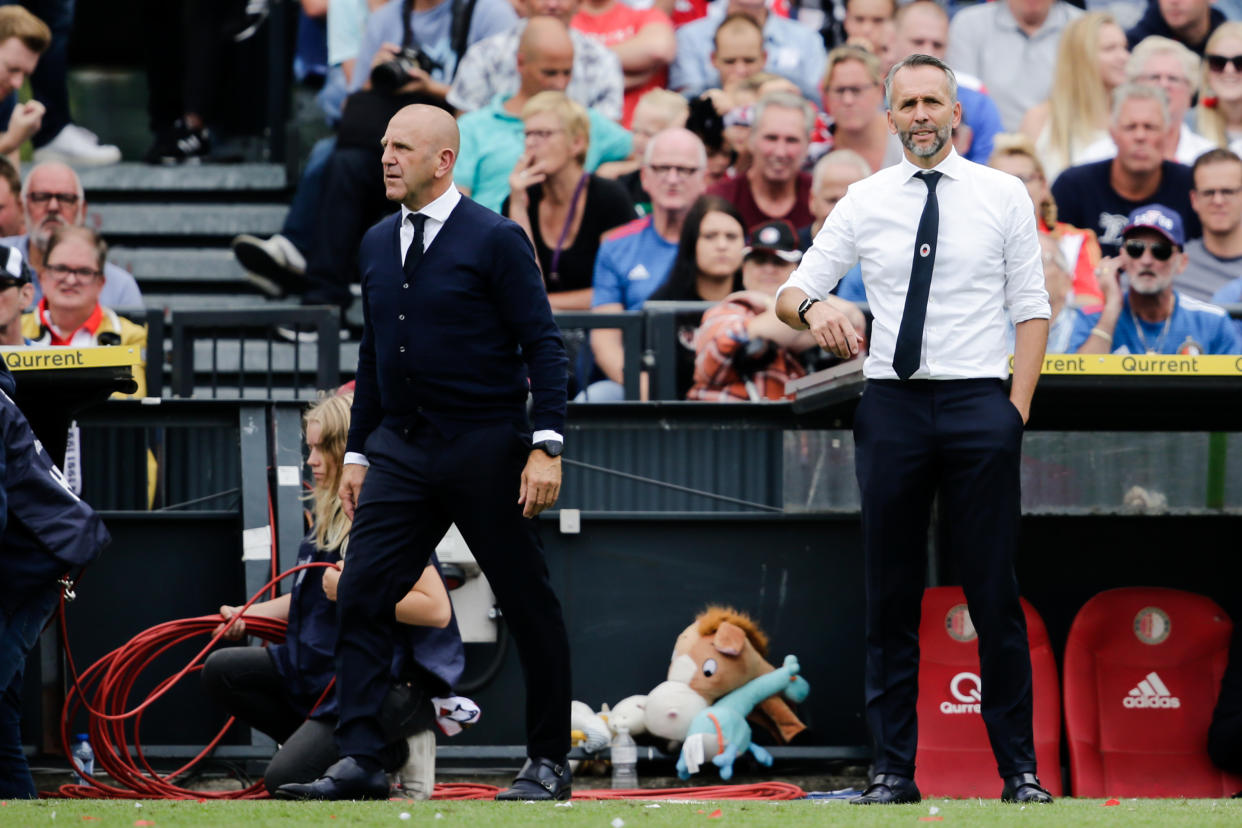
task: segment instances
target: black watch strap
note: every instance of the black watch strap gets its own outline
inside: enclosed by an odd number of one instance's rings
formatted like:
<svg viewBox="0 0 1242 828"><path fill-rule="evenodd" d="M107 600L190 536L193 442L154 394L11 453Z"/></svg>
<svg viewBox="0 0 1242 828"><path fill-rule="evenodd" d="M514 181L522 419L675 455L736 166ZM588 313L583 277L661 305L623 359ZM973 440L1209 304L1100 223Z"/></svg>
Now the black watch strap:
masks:
<svg viewBox="0 0 1242 828"><path fill-rule="evenodd" d="M809 324L806 319L806 314L812 306L821 300L814 298L806 298L800 305L797 311L797 315L803 324L809 326Z"/></svg>
<svg viewBox="0 0 1242 828"><path fill-rule="evenodd" d="M546 439L533 444L532 448L539 449L551 457L558 457L562 454L563 448L563 442L558 440Z"/></svg>

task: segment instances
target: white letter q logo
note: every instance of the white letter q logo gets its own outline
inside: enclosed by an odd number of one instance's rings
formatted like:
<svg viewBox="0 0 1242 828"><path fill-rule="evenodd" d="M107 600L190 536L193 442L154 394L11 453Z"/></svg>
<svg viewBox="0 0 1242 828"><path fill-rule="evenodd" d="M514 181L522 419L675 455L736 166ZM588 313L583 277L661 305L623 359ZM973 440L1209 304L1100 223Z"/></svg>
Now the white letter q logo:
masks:
<svg viewBox="0 0 1242 828"><path fill-rule="evenodd" d="M976 675L969 672L963 672L954 676L950 684L950 694L962 703L981 703L981 679ZM967 688L964 693L961 684L968 683Z"/></svg>

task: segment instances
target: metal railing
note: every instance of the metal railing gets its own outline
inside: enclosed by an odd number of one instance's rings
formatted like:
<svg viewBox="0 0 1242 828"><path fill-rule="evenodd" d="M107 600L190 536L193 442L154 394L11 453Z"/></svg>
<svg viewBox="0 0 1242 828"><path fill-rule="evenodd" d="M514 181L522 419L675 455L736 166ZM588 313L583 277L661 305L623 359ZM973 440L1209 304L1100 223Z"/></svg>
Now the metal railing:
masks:
<svg viewBox="0 0 1242 828"><path fill-rule="evenodd" d="M170 314L171 343L172 395L191 398L201 388L212 398L236 396L245 397L248 391L261 390L265 398L288 394L297 397L340 384L340 325L338 309L331 307L290 307L268 309L180 311Z"/></svg>

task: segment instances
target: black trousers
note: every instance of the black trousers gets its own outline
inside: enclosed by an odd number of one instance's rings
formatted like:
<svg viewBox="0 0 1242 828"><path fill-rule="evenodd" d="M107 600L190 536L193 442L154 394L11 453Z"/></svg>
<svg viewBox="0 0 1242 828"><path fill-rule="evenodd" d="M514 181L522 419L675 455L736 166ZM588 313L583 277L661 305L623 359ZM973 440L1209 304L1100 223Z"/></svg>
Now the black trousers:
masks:
<svg viewBox="0 0 1242 828"><path fill-rule="evenodd" d="M866 717L875 746L875 772L913 777L917 744L918 634L927 560L928 529L933 500L938 493L947 521L948 554L954 555L978 639L981 668L982 713L1001 777L1035 771L1029 646L1014 568L1020 517L1019 468L1023 423L998 379L946 381L869 381L855 416L856 472L861 491L866 581Z"/></svg>
<svg viewBox="0 0 1242 828"><path fill-rule="evenodd" d="M264 772L264 785L271 793L285 783L306 783L314 780L340 758L334 739L335 718L305 719L305 707L288 697L283 681L264 647L230 647L213 652L203 665L202 680L209 696L230 714L274 739L280 746ZM380 716L385 743L377 755L385 770L392 771L404 764L408 750L404 738L431 726L435 718L428 695L413 685L393 685L390 680Z"/></svg>
<svg viewBox="0 0 1242 828"><path fill-rule="evenodd" d="M366 455L370 464L360 496L338 595L339 629L336 658L341 715L336 739L342 755L375 756L383 741L376 718L384 690L383 682L388 666L383 643L390 640L394 604L417 580L435 547L452 522L456 524L491 585L517 647L526 685L526 721L529 756L560 759L568 752L571 687L568 639L559 601L551 585L535 521L523 518L517 503L521 473L530 451L529 437L513 424L498 424L446 438L424 420L406 430L379 426L367 440Z"/></svg>

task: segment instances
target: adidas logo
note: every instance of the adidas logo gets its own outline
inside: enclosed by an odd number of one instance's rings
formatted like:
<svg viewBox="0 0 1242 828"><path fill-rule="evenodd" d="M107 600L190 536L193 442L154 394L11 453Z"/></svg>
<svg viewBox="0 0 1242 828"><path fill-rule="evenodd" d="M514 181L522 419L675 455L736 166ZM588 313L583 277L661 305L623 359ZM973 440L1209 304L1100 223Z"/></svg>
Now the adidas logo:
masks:
<svg viewBox="0 0 1242 828"><path fill-rule="evenodd" d="M1180 699L1172 694L1154 670L1148 674L1136 687L1130 690L1127 696L1122 699L1124 707L1132 709L1157 708L1172 709L1180 708Z"/></svg>

